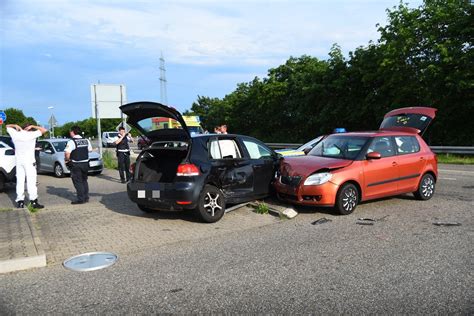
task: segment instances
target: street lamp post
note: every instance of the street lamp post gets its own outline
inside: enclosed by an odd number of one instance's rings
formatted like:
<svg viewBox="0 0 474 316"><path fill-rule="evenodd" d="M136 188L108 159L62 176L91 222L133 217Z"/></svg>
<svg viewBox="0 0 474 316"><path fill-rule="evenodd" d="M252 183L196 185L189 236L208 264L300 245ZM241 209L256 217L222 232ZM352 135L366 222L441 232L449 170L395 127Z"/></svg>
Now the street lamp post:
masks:
<svg viewBox="0 0 474 316"><path fill-rule="evenodd" d="M50 138L54 138L54 127L53 112L54 106L49 106L48 109L51 110L50 123Z"/></svg>

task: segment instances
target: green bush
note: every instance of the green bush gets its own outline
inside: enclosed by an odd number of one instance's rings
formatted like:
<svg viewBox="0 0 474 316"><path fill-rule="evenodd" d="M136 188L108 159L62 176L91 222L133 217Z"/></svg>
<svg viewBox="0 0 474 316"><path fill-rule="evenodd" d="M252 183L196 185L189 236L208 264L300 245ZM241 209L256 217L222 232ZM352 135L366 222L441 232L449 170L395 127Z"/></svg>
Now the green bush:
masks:
<svg viewBox="0 0 474 316"><path fill-rule="evenodd" d="M256 210L255 208L256 213L261 214L267 214L269 213L269 209L268 205L267 205L263 202L258 202L257 205Z"/></svg>
<svg viewBox="0 0 474 316"><path fill-rule="evenodd" d="M118 162L115 154L110 151L105 150L102 157L103 161L104 167L108 169L118 169Z"/></svg>

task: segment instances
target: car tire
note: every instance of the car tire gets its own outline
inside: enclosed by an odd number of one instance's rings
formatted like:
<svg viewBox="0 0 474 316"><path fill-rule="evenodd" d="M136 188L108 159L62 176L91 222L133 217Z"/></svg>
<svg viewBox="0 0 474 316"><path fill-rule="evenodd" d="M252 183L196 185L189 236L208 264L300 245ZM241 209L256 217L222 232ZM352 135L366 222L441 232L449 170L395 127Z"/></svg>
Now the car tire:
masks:
<svg viewBox="0 0 474 316"><path fill-rule="evenodd" d="M64 169L63 168L60 163L56 162L54 166L54 174L57 178L61 178L65 177Z"/></svg>
<svg viewBox="0 0 474 316"><path fill-rule="evenodd" d="M156 211L152 209L139 204L137 204L138 208L142 211L146 213L151 213Z"/></svg>
<svg viewBox="0 0 474 316"><path fill-rule="evenodd" d="M196 210L197 215L205 222L209 223L213 223L219 221L223 216L225 212L225 200L222 191L216 187L211 185L206 185L201 192Z"/></svg>
<svg viewBox="0 0 474 316"><path fill-rule="evenodd" d="M5 190L6 178L1 172L0 174L0 192L3 192Z"/></svg>
<svg viewBox="0 0 474 316"><path fill-rule="evenodd" d="M358 188L354 184L350 183L345 183L339 190L336 199L336 210L342 215L347 215L352 213L356 208L359 202L359 196L360 196Z"/></svg>
<svg viewBox="0 0 474 316"><path fill-rule="evenodd" d="M436 181L434 177L430 174L426 173L428 174L424 174L420 181L417 191L413 192L414 196L419 200L429 200L433 196L435 191Z"/></svg>

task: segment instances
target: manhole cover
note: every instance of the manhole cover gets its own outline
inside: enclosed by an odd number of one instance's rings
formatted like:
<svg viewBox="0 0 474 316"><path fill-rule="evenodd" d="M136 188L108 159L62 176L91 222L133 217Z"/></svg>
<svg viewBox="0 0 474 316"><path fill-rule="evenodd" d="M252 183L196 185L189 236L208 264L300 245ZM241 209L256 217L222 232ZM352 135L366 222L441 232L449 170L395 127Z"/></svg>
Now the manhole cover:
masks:
<svg viewBox="0 0 474 316"><path fill-rule="evenodd" d="M63 264L65 268L75 271L92 271L102 269L110 266L114 264L117 260L118 256L112 253L104 252L93 252L89 253L85 253L80 255L74 256L64 261Z"/></svg>

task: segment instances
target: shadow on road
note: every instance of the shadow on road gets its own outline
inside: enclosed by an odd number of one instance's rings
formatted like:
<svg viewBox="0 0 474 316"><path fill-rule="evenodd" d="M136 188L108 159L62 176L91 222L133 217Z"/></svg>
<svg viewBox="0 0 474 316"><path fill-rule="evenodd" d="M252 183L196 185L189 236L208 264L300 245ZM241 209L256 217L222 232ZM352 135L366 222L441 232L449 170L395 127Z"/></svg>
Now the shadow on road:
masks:
<svg viewBox="0 0 474 316"><path fill-rule="evenodd" d="M111 211L119 213L124 215L155 219L156 220L164 219L171 220L183 220L193 222L199 222L198 218L195 216L193 211L186 210L180 211L155 211L148 213L142 211L138 208L136 204L129 200L126 192L115 192L117 193L105 194L96 194L102 197L99 202Z"/></svg>
<svg viewBox="0 0 474 316"><path fill-rule="evenodd" d="M16 200L15 202L16 196L16 184L14 183L6 183L5 186L4 190L2 193L6 194L11 201L13 207L16 207Z"/></svg>

